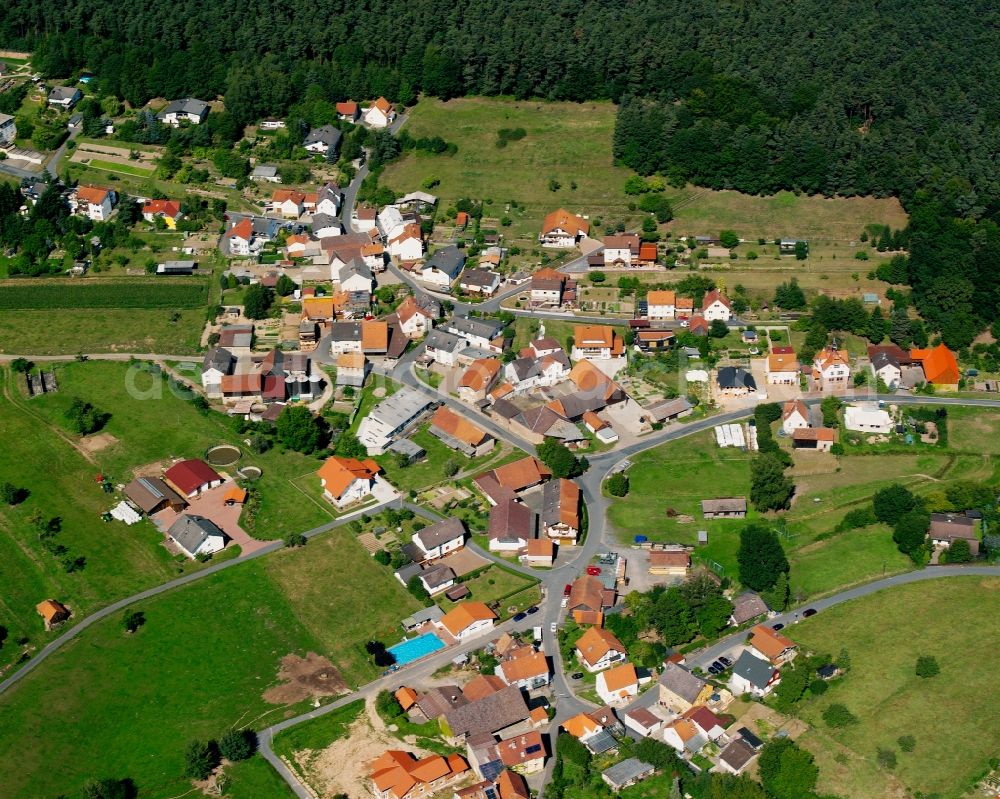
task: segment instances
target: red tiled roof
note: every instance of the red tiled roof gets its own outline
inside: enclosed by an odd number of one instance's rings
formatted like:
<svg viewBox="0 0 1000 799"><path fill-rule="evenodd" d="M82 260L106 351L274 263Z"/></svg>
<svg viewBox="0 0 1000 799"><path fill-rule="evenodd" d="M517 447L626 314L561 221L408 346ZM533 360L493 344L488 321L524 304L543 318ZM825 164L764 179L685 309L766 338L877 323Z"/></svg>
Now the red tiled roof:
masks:
<svg viewBox="0 0 1000 799"><path fill-rule="evenodd" d="M220 475L205 462L197 459L191 459L178 462L169 468L164 475L167 480L187 494L194 492L201 486L221 479Z"/></svg>

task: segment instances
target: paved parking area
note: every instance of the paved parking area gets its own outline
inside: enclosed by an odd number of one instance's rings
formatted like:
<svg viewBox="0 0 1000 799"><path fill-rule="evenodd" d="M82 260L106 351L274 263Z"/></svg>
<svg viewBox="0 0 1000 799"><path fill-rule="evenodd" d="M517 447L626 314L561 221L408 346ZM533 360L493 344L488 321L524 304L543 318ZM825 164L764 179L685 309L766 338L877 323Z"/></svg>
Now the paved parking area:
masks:
<svg viewBox="0 0 1000 799"><path fill-rule="evenodd" d="M182 513L202 516L210 520L218 526L232 541L226 546L239 545L243 556L265 547L269 542L255 539L239 526L239 517L242 509L241 505L226 505L224 501L225 494L236 485L234 481L228 481L220 486L210 490L195 498L189 500L189 507ZM168 509L155 514L152 519L159 529L165 533L181 514Z"/></svg>

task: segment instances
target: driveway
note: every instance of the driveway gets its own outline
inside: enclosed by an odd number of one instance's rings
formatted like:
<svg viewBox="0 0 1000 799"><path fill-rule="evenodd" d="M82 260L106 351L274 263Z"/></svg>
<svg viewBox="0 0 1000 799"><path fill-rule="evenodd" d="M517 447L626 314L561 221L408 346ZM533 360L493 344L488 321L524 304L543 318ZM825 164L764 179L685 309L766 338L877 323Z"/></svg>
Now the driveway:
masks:
<svg viewBox="0 0 1000 799"><path fill-rule="evenodd" d="M241 557L269 546L270 542L257 540L249 535L239 524L239 518L243 506L237 504L226 505L224 499L227 492L236 485L232 480L216 488L212 489L189 501L189 505L183 514L203 516L217 525L232 540L227 546L239 545L241 549ZM165 533L181 514L167 509L156 514L152 519L159 529Z"/></svg>

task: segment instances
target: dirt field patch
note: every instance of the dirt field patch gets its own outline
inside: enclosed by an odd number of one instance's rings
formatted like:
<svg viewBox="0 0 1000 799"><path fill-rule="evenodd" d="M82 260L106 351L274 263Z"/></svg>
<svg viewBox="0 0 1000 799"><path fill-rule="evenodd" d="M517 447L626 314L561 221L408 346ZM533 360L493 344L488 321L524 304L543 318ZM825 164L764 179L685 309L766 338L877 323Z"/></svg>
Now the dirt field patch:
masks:
<svg viewBox="0 0 1000 799"><path fill-rule="evenodd" d="M309 652L305 658L292 654L287 655L282 659L278 677L282 684L270 688L262 694L265 701L275 704L293 704L309 698L338 695L347 691L348 687L340 673L327 658Z"/></svg>
<svg viewBox="0 0 1000 799"><path fill-rule="evenodd" d="M118 443L119 439L109 433L99 433L82 437L77 444L78 448L84 452L90 454L98 452L114 444Z"/></svg>
<svg viewBox="0 0 1000 799"><path fill-rule="evenodd" d="M299 769L307 775L308 784L320 799L329 799L340 792L352 797L358 795L358 786L368 784L367 766L387 749L404 748L419 757L431 754L409 743L404 744L385 729L374 707L374 697L369 697L366 702L365 712L351 726L348 735L338 739L322 751L306 750L295 753L294 760Z"/></svg>

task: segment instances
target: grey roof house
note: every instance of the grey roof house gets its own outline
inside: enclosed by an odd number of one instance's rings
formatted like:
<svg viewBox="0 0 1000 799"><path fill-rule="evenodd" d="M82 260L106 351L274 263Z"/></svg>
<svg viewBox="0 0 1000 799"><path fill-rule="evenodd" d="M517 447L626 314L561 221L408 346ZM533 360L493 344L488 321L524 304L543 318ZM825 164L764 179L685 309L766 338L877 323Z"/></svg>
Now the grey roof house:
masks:
<svg viewBox="0 0 1000 799"><path fill-rule="evenodd" d="M654 765L641 761L635 757L630 757L604 770L601 774L603 781L608 784L611 789L616 792L628 787L653 774L655 770Z"/></svg>
<svg viewBox="0 0 1000 799"><path fill-rule="evenodd" d="M306 150L325 154L331 150L336 150L341 140L342 135L340 130L333 126L328 124L321 127L312 129L305 138L303 145Z"/></svg>
<svg viewBox="0 0 1000 799"><path fill-rule="evenodd" d="M174 541L184 554L193 559L201 555L210 555L223 549L227 540L226 534L210 520L196 515L181 515L171 526L168 531L169 538Z"/></svg>

